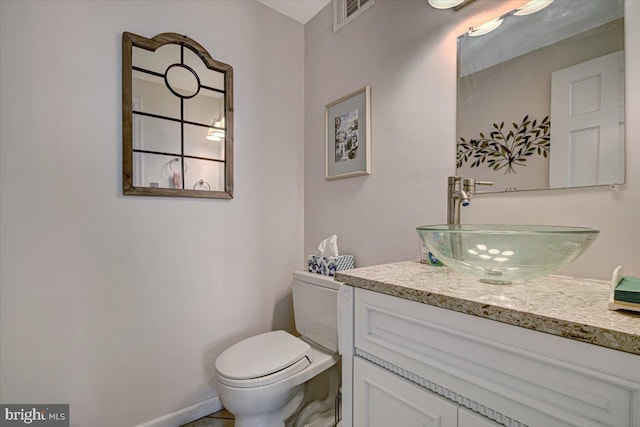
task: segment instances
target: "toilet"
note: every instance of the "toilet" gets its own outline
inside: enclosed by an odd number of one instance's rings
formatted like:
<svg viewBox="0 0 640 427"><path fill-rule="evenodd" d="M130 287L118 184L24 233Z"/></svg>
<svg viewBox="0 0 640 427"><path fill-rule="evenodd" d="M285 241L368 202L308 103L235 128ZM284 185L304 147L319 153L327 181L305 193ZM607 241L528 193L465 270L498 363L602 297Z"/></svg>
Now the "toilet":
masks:
<svg viewBox="0 0 640 427"><path fill-rule="evenodd" d="M293 294L296 328L301 336L296 337L284 331L273 331L251 337L237 343L227 349L216 359L215 368L216 387L223 406L235 415L235 427L283 427L285 422L298 408L304 397L304 383L334 365L338 359L337 306L337 295L340 283L334 281L332 277L297 270L293 275Z"/></svg>

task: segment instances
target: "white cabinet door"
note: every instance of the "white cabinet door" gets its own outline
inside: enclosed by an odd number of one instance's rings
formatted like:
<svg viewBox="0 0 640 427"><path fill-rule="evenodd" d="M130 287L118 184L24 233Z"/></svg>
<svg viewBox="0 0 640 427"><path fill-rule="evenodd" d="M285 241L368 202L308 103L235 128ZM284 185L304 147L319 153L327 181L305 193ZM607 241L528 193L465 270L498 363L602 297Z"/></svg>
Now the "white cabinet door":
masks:
<svg viewBox="0 0 640 427"><path fill-rule="evenodd" d="M485 417L467 409L463 407L459 407L458 416L458 427L500 427L501 425Z"/></svg>
<svg viewBox="0 0 640 427"><path fill-rule="evenodd" d="M413 383L371 363L356 357L354 361L354 427L388 427L392 426L411 427L457 427L457 410L458 406Z"/></svg>

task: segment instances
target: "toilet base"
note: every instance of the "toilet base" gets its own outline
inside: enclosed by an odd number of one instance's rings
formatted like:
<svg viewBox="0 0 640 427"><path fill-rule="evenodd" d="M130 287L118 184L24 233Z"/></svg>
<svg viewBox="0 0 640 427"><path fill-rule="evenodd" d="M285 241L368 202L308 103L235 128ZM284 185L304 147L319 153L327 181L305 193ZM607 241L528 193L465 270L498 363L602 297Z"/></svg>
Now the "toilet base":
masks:
<svg viewBox="0 0 640 427"><path fill-rule="evenodd" d="M304 391L302 385L296 387L295 394L286 404L284 407L279 408L273 412L269 413L255 414L251 415L235 414L235 427L285 427L285 420L291 416L298 408L302 402L304 397Z"/></svg>
<svg viewBox="0 0 640 427"><path fill-rule="evenodd" d="M284 427L285 425L283 420L279 413L273 413L271 414L264 414L256 416L249 416L251 415L244 416L240 415L235 417L235 427Z"/></svg>

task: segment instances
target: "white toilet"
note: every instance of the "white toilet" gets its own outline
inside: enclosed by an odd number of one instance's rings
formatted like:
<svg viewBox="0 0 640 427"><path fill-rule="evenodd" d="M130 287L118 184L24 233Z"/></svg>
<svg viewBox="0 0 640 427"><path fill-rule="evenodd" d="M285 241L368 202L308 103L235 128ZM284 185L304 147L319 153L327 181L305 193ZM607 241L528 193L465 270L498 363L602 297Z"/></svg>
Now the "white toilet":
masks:
<svg viewBox="0 0 640 427"><path fill-rule="evenodd" d="M338 359L337 310L337 293L340 284L331 277L300 271L293 274L293 296L296 327L302 337L296 337L284 331L274 331L248 338L228 348L216 359L216 385L223 406L235 415L235 427L284 427L284 421L294 413L303 399L303 385L307 381L334 365Z"/></svg>

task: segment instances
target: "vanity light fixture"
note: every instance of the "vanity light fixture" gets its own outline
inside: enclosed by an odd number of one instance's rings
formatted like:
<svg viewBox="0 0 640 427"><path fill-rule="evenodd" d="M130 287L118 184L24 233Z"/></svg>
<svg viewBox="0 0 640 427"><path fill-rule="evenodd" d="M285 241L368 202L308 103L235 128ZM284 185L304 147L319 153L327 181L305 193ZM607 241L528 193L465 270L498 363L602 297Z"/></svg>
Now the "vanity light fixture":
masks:
<svg viewBox="0 0 640 427"><path fill-rule="evenodd" d="M513 14L517 16L524 16L532 14L537 12L545 8L551 4L555 0L531 0L522 7L517 9Z"/></svg>
<svg viewBox="0 0 640 427"><path fill-rule="evenodd" d="M224 128L225 124L225 120L223 116L220 116L216 119L215 119L212 125L213 127L208 130L206 137L206 139L214 142L221 141L225 136L225 131L218 128Z"/></svg>
<svg viewBox="0 0 640 427"><path fill-rule="evenodd" d="M496 29L502 24L504 18L497 18L493 20L481 25L476 28L470 28L468 35L474 37L483 35L487 34Z"/></svg>
<svg viewBox="0 0 640 427"><path fill-rule="evenodd" d="M452 8L456 11L466 6L476 0L428 0L428 3L433 7L437 9L447 9Z"/></svg>

